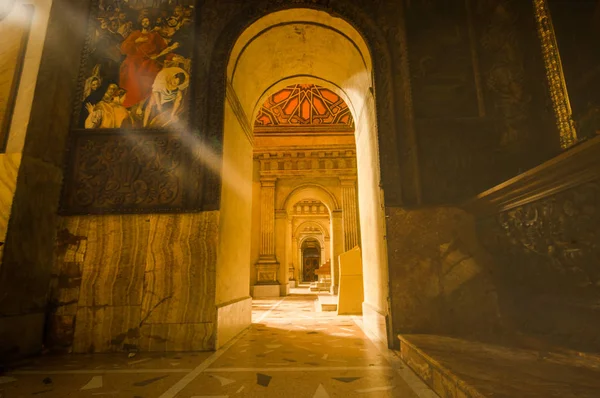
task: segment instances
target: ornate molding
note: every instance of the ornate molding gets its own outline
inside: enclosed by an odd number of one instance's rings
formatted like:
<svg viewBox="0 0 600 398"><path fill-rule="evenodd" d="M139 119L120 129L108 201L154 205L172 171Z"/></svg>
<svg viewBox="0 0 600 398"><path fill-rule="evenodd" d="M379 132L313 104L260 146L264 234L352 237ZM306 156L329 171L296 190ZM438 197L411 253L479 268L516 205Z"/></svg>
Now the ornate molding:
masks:
<svg viewBox="0 0 600 398"><path fill-rule="evenodd" d="M226 91L226 96L227 100L230 105L246 136L246 137L251 145L254 146L254 137L252 127L250 122L240 102L239 98L232 85L228 81Z"/></svg>
<svg viewBox="0 0 600 398"><path fill-rule="evenodd" d="M465 203L461 206L466 210L481 216L502 212L537 201L578 186L600 179L600 136L591 140L583 142L545 163L478 195Z"/></svg>
<svg viewBox="0 0 600 398"><path fill-rule="evenodd" d="M189 193L197 189L197 184L192 177L194 157L192 151L185 148L181 137L177 134L151 132L107 132L98 131L74 136L71 149L72 155L66 171L60 212L65 215L88 214L113 214L155 212L179 212L192 209L200 210L201 204Z"/></svg>
<svg viewBox="0 0 600 398"><path fill-rule="evenodd" d="M577 142L577 135L574 122L572 116L572 112L565 80L559 51L548 5L546 0L534 0L535 13L538 30L538 34L540 38L548 82L560 136L561 148L566 149Z"/></svg>
<svg viewBox="0 0 600 398"><path fill-rule="evenodd" d="M312 151L282 151L257 154L256 158L260 164L260 176L307 175L322 174L341 175L356 175L356 154L354 150L338 151Z"/></svg>
<svg viewBox="0 0 600 398"><path fill-rule="evenodd" d="M290 215L295 216L328 216L328 212L327 208L321 201L317 200L303 200L293 205Z"/></svg>

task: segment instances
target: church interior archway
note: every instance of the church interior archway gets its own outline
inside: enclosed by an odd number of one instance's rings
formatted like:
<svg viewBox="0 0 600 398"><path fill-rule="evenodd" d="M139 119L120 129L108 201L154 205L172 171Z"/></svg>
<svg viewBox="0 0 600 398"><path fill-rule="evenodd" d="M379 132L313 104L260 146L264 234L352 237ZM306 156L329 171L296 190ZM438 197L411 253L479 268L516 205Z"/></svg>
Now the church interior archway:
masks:
<svg viewBox="0 0 600 398"><path fill-rule="evenodd" d="M289 288L290 270L297 270L292 235L295 204L307 200L321 201L329 214L330 226L331 293L336 294L339 278L338 255L359 245L362 249L364 280L364 308L380 315L387 314L388 274L383 232L382 194L379 187L380 175L372 62L368 47L361 35L344 20L314 9L291 9L270 14L256 21L240 35L230 54L227 70L227 85L224 123L223 180L221 199L221 233L217 277L217 305L231 299L232 284L237 289L251 288L252 295L286 295ZM239 187L227 182L241 178L252 181L252 188L244 187L246 193L252 190L252 203L244 200ZM387 339L385 322L376 321L368 326L383 340ZM241 236L233 225L251 224L252 228ZM248 272L239 273L241 262L248 265ZM236 253L230 249L235 241Z"/></svg>

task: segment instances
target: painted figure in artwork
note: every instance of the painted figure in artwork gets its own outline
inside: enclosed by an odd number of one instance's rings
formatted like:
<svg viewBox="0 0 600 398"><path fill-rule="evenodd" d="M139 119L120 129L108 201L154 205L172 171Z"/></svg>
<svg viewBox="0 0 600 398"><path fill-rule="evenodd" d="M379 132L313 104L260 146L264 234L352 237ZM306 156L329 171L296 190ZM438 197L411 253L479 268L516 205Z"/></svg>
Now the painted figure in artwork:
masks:
<svg viewBox="0 0 600 398"><path fill-rule="evenodd" d="M164 127L177 122L182 109L183 92L187 87L189 83L189 77L183 69L175 67L167 68L160 71L153 85L152 89L153 93L145 110L143 125L145 127Z"/></svg>
<svg viewBox="0 0 600 398"><path fill-rule="evenodd" d="M79 127L85 127L85 122L89 115L89 105L94 106L102 100L104 94L102 87L102 79L100 76L100 66L98 63L94 68L91 76L87 79L86 79L82 101L82 109L80 115L79 123Z"/></svg>
<svg viewBox="0 0 600 398"><path fill-rule="evenodd" d="M120 80L120 86L124 88L128 93L127 98L123 105L129 107L137 103L146 99L151 93L153 82L161 68L160 63L155 60L156 56L162 52L168 45L165 41L158 33L151 30L151 25L149 17L145 16L140 19L141 30L133 31L124 41L121 47L121 52L127 56L121 65Z"/></svg>
<svg viewBox="0 0 600 398"><path fill-rule="evenodd" d="M89 115L85 122L85 128L111 128L130 127L132 124L132 119L129 110L123 106L126 96L126 91L115 84L110 84L107 89L101 101L93 107L89 102L86 106Z"/></svg>
<svg viewBox="0 0 600 398"><path fill-rule="evenodd" d="M118 83L119 79L119 69L124 57L121 52L121 45L123 41L123 36L118 33L119 25L119 20L115 17L111 17L107 24L107 28L102 31L96 42L96 62L101 65L102 72L107 83Z"/></svg>

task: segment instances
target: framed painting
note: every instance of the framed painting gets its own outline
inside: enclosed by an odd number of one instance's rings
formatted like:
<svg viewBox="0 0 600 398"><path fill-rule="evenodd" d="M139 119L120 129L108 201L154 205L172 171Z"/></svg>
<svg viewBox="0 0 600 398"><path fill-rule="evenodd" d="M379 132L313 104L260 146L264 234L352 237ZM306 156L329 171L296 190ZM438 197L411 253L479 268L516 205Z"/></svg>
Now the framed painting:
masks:
<svg viewBox="0 0 600 398"><path fill-rule="evenodd" d="M75 108L74 129L176 129L187 120L195 22L195 8L192 0L99 0L94 3L82 67L79 94Z"/></svg>
<svg viewBox="0 0 600 398"><path fill-rule="evenodd" d="M34 9L33 5L12 4L11 8L2 9L0 13L0 36L2 44L0 47L0 153L5 152L14 109L16 102L19 85L25 57L26 50Z"/></svg>
<svg viewBox="0 0 600 398"><path fill-rule="evenodd" d="M73 113L60 210L62 215L103 214L169 213L201 210L200 185L203 179L203 169L196 164L200 156L189 146L190 137L189 120L193 74L192 65L196 24L194 0L95 0L92 4L85 47L82 56L79 78Z"/></svg>

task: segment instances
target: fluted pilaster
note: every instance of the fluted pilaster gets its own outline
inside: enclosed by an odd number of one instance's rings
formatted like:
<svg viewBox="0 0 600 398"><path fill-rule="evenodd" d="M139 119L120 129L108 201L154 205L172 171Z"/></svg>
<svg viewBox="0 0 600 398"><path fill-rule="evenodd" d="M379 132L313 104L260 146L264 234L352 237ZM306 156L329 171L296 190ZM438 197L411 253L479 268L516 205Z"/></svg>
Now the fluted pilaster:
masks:
<svg viewBox="0 0 600 398"><path fill-rule="evenodd" d="M345 178L341 179L342 187L342 210L344 242L344 251L347 251L358 245L358 234L357 211L356 186L356 180L353 176L352 178Z"/></svg>
<svg viewBox="0 0 600 398"><path fill-rule="evenodd" d="M260 227L261 239L260 252L259 252L261 260L270 260L275 261L274 223L275 217L274 203L275 197L275 179L261 179L261 223Z"/></svg>
<svg viewBox="0 0 600 398"><path fill-rule="evenodd" d="M257 275L256 280L258 284L278 284L278 279L277 275L279 266L275 253L275 188L276 178L261 178L261 191L260 195L261 201L261 211L259 261L255 264Z"/></svg>

